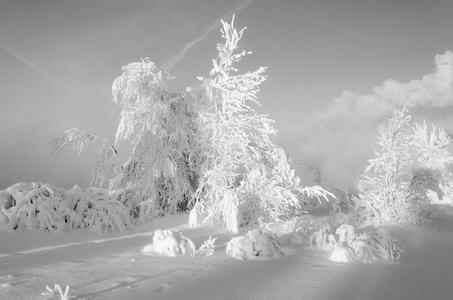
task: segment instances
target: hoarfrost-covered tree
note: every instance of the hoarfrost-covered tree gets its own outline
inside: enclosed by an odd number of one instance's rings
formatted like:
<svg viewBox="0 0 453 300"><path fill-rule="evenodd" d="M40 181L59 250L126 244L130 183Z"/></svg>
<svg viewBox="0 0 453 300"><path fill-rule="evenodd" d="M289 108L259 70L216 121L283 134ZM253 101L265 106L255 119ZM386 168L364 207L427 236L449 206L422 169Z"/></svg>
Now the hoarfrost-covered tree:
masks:
<svg viewBox="0 0 453 300"><path fill-rule="evenodd" d="M451 139L446 132L443 127L436 127L435 125L431 125L431 129L425 122L414 125L411 137L411 145L413 150L417 166L421 171L416 174L425 176L417 176L419 177L425 178L424 183L430 185L432 190L437 193L437 195L440 199L445 194L449 194L453 192L453 157L448 149L451 143ZM429 184L430 181L435 181L435 184Z"/></svg>
<svg viewBox="0 0 453 300"><path fill-rule="evenodd" d="M167 73L159 69L147 57L141 61L128 64L123 68L123 72L112 84L113 101L121 106L120 120L116 134L115 142L89 134L77 128L70 129L51 143L54 151L71 146L80 155L91 149L98 149L98 162L93 170L90 187L108 188L109 193L129 209L132 216L142 222L157 216L176 212L178 208L189 200L197 186L198 176L198 162L201 158L194 136L196 132L195 113L186 95L168 92L167 84L171 78ZM130 155L120 157L117 151L121 142L129 142Z"/></svg>
<svg viewBox="0 0 453 300"><path fill-rule="evenodd" d="M168 213L175 213L179 204L188 201L197 186L198 174L198 163L200 155L194 136L196 132L195 114L189 101L185 98L190 96L168 92L167 84L171 77L163 71L158 69L148 58L140 62L129 64L123 68L123 74L116 79L113 84L113 100L120 105L122 109L116 137L116 144L120 141L130 141L131 149L131 154L122 167L122 171L116 179L115 186L132 191L132 203L136 204L142 220Z"/></svg>
<svg viewBox="0 0 453 300"><path fill-rule="evenodd" d="M362 221L380 224L387 223L413 223L411 209L411 204L406 201L406 195L408 184L407 172L411 164L410 139L409 125L412 117L408 114L407 108L403 108L394 113L390 119L378 129L378 143L379 150L375 152L375 158L370 160L368 166L365 170L365 175L359 183L359 189L362 195L364 207L362 207L365 220Z"/></svg>
<svg viewBox="0 0 453 300"><path fill-rule="evenodd" d="M430 131L426 123L411 125L411 118L406 107L396 111L387 122L378 129L378 145L380 150L375 153L375 158L370 160L363 179L359 183L359 189L362 196L358 198L361 221L380 224L398 223L403 224L416 224L426 221L426 215L429 210L427 206L429 202L428 196L429 192L435 192L440 199L443 194L442 188L448 185L452 177L451 169L453 164L453 157L448 150L450 139L443 128L432 125Z"/></svg>
<svg viewBox="0 0 453 300"><path fill-rule="evenodd" d="M213 67L208 78L199 78L202 82L200 90L202 97L202 107L200 113L200 129L202 143L205 148L206 159L202 166L202 176L193 200L195 205L191 213L190 224L195 225L213 223L221 225L234 232L238 231L240 226L255 226L261 218L279 219L300 208L298 195L306 195L326 198L328 192L320 188L302 188L299 179L289 165L289 161L284 150L271 140L277 135L272 120L266 115L258 114L253 106L258 105L257 96L260 86L266 79L265 68L261 67L252 72L240 74L234 65L252 52L240 50L238 44L242 37L245 29L238 31L234 28L234 15L231 24L223 21L221 31L224 42L217 45L218 55L213 61Z"/></svg>

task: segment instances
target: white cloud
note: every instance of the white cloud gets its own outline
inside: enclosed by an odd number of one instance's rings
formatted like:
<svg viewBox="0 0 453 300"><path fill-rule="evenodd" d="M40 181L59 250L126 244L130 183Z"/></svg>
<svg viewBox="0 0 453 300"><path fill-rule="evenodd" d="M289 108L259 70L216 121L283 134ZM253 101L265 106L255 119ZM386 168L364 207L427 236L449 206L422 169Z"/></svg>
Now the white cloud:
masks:
<svg viewBox="0 0 453 300"><path fill-rule="evenodd" d="M379 119L385 116L396 108L405 104L413 108L428 106L435 107L442 107L453 106L453 51L446 51L444 54L436 55L435 60L436 66L435 71L424 76L420 79L415 79L409 82L405 83L392 79L386 80L380 85L372 88L371 93L365 94L361 94L348 91L344 91L339 97L334 99L332 103L328 105L325 111L316 113L315 118L328 120L334 118L342 118L346 117L364 119Z"/></svg>
<svg viewBox="0 0 453 300"><path fill-rule="evenodd" d="M367 160L372 154L372 150L375 146L376 128L378 123L388 117L389 114L397 108L406 105L422 117L446 127L448 131L453 132L453 116L445 116L453 111L453 51L448 51L435 56L435 70L419 78L406 82L390 79L377 86L373 87L369 93L360 93L345 91L338 97L333 99L324 110L314 113L301 127L301 143L309 158L318 162L327 180L342 187L349 185L359 177Z"/></svg>

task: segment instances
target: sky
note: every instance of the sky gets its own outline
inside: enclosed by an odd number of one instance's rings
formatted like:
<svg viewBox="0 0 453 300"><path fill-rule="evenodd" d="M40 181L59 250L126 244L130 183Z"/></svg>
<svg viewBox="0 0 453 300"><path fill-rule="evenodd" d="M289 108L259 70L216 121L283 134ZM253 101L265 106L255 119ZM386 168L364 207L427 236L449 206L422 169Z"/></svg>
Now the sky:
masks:
<svg viewBox="0 0 453 300"><path fill-rule="evenodd" d="M240 69L246 71L267 65L269 77L259 93L260 112L268 113L275 120L279 134L276 140L286 148L298 173L309 183L310 177L305 170L311 165L318 165L326 181L340 187L349 187L359 178L375 147L377 126L400 104L411 101L411 111L418 120L427 119L453 132L453 52L453 17L453 0L418 1L414 0L312 0L308 1L270 0L142 0L122 1L106 0L80 1L58 0L1 0L0 5L0 190L19 181L49 182L64 187L87 186L94 155L79 158L70 150L51 156L49 142L67 128L78 127L98 135L114 137L120 111L111 100L111 85L125 64L148 57L158 65L168 67L175 79L170 87L179 92L196 83L196 76L207 76L216 53L215 46L220 40L218 19L229 18L235 11L237 28L247 26L241 46L254 52L241 63Z"/></svg>

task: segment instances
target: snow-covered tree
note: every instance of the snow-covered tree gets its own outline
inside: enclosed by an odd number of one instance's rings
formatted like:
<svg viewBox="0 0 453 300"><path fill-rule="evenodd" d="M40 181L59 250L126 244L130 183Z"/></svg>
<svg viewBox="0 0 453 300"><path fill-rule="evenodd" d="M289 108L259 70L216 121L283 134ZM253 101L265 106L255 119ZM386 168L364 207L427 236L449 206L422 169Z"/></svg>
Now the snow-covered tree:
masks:
<svg viewBox="0 0 453 300"><path fill-rule="evenodd" d="M240 74L234 65L251 53L240 49L238 44L242 37L245 29L238 31L234 28L234 15L231 24L223 21L221 31L224 42L217 45L218 55L213 61L213 67L208 78L199 78L202 82L200 90L202 95L202 107L200 113L200 131L206 157L202 167L202 176L193 200L195 206L191 213L191 225L207 223L219 224L236 233L242 225L252 226L257 224L260 218L278 219L284 217L291 211L297 210L300 206L298 195L307 194L318 197L326 197L327 192L320 188L302 188L299 179L289 164L285 151L272 140L277 132L273 126L274 121L267 116L257 113L254 106L259 104L256 97L260 86L266 79L265 68L261 67L252 72Z"/></svg>
<svg viewBox="0 0 453 300"><path fill-rule="evenodd" d="M411 203L406 202L406 195L409 182L408 171L411 165L410 138L410 134L409 130L411 118L406 107L394 113L390 119L378 129L378 142L379 150L375 152L375 158L369 160L369 164L365 171L365 175L359 183L359 189L361 193L363 209L362 221L380 224L385 223L414 223Z"/></svg>
<svg viewBox="0 0 453 300"><path fill-rule="evenodd" d="M89 134L77 128L70 129L51 143L54 151L60 150L66 147L72 147L81 155L92 149L98 150L98 161L93 170L90 187L108 188L110 194L114 194L131 211L131 215L141 221L145 221L159 215L176 212L179 206L185 206L197 186L199 161L202 159L194 137L197 129L195 121L197 116L192 107L193 99L189 99L190 94L170 93L166 87L171 77L160 69L146 57L141 61L128 64L123 68L123 72L113 83L112 90L114 102L121 106L120 118L115 141ZM121 142L128 142L130 154L121 156L117 153Z"/></svg>
<svg viewBox="0 0 453 300"><path fill-rule="evenodd" d="M114 186L118 188L127 189L132 199L127 199L137 206L140 218L144 220L163 214L176 212L178 205L188 201L197 186L199 161L201 157L198 145L194 138L196 132L195 113L192 108L189 95L170 93L167 88L167 84L171 77L163 71L158 69L149 59L129 64L123 68L123 74L114 80L113 87L113 101L122 107L120 121L116 135L116 145L121 141L130 141L131 154L123 165L122 170L116 178Z"/></svg>
<svg viewBox="0 0 453 300"><path fill-rule="evenodd" d="M363 179L359 183L359 188L361 195L357 200L362 221L381 224L386 223L394 223L413 224L423 222L425 218L425 214L428 210L427 205L430 201L428 196L430 192L435 192L440 199L443 195L442 186L451 181L451 170L453 163L453 157L448 150L450 139L443 129L433 126L429 131L426 123L411 125L411 118L406 107L394 113L388 121L378 129L378 145L380 149L375 154L375 158L370 160Z"/></svg>
<svg viewBox="0 0 453 300"><path fill-rule="evenodd" d="M414 152L414 157L418 170L416 174L419 182L423 179L423 185L427 185L425 189L429 189L437 193L438 198L442 198L443 194L447 194L453 192L453 156L448 149L451 143L451 139L446 132L443 127L437 127L431 124L431 131L427 123L423 122L414 125L411 137L411 147Z"/></svg>

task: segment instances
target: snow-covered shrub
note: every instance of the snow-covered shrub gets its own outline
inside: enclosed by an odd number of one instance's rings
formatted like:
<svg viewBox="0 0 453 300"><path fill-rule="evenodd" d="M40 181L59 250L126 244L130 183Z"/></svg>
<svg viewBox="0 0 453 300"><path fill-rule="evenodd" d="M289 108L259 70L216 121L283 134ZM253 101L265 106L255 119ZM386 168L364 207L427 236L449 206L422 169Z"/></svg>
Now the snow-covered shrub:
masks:
<svg viewBox="0 0 453 300"><path fill-rule="evenodd" d="M359 229L353 225L349 224L344 224L332 226L328 223L322 223L319 229L310 236L309 245L315 249L330 251L329 260L342 263L357 262L369 263L386 262L395 262L399 259L402 249L397 240L391 235L389 231L382 227L375 227L371 226Z"/></svg>
<svg viewBox="0 0 453 300"><path fill-rule="evenodd" d="M333 238L331 226L327 223L325 223L320 226L318 230L312 233L309 237L309 244L311 248L323 250L328 250L332 249L334 247L332 236Z"/></svg>
<svg viewBox="0 0 453 300"><path fill-rule="evenodd" d="M132 225L131 220L131 211L119 201L117 195L101 188L89 188L84 190L77 186L75 186L66 192L66 199L72 210L70 221L70 228L77 229L85 229L100 233L121 231Z"/></svg>
<svg viewBox="0 0 453 300"><path fill-rule="evenodd" d="M258 228L255 228L244 235L233 238L227 243L226 254L231 257L239 260L252 259L266 259L283 256L285 252L276 236L269 232Z"/></svg>
<svg viewBox="0 0 453 300"><path fill-rule="evenodd" d="M98 232L120 231L131 225L130 211L118 200L115 194L111 194L108 190L100 188L91 188L84 190L76 186L69 190L57 188L52 185L32 182L33 183L18 183L0 192L0 211L3 216L4 221L11 229L16 230L64 231L70 229L85 229Z"/></svg>
<svg viewBox="0 0 453 300"><path fill-rule="evenodd" d="M332 251L329 259L336 262L346 263L353 262L373 263L382 262L396 262L399 258L402 250L396 239L391 235L389 231L382 227L367 227L356 231L355 227L349 224L342 224L335 229L335 234L329 234L327 239L329 246L328 250Z"/></svg>
<svg viewBox="0 0 453 300"><path fill-rule="evenodd" d="M64 291L62 289L60 285L59 284L55 284L53 289L48 286L46 286L46 292L41 293L42 296L53 296L55 295L60 296L60 300L69 300L70 296L69 293L70 289L71 288L67 285Z"/></svg>
<svg viewBox="0 0 453 300"><path fill-rule="evenodd" d="M131 226L130 213L123 204L114 197L112 197L106 189L90 188L85 191L81 202L79 202L77 210L83 215L82 223L84 228L88 228L92 231L101 233L108 232L122 231L127 227Z"/></svg>
<svg viewBox="0 0 453 300"><path fill-rule="evenodd" d="M181 232L177 232L169 230L163 230L157 229L153 236L153 243L146 245L142 248L141 252L145 254L156 254L168 256L173 257L178 255L182 255L189 254L194 255L196 251L195 245L192 240L184 236Z"/></svg>
<svg viewBox="0 0 453 300"><path fill-rule="evenodd" d="M12 230L24 230L59 231L63 231L67 229L71 213L71 211L64 199L64 191L49 184L35 183L37 182L27 183L17 183L0 192L0 210L6 223Z"/></svg>
<svg viewBox="0 0 453 300"><path fill-rule="evenodd" d="M307 196L325 198L328 192L320 188L302 188L299 179L291 168L285 151L272 140L277 133L273 125L274 121L266 116L256 112L254 106L259 104L257 97L260 84L266 80L265 67L260 67L256 71L238 74L235 65L251 52L241 51L238 43L242 37L244 29L237 31L234 27L234 16L231 23L222 21L222 36L224 42L217 45L218 55L213 61L213 67L208 78L199 78L202 82L200 90L201 98L201 105L199 130L206 157L202 165L202 174L198 188L193 199L196 211L191 219L195 225L214 223L225 227L233 232L238 232L240 226L250 227L257 226L259 218L274 219L284 217L300 208L299 197Z"/></svg>
<svg viewBox="0 0 453 300"><path fill-rule="evenodd" d="M209 236L209 238L203 242L197 250L196 253L196 255L202 255L200 256L210 257L214 255L215 251L215 243L217 239L218 238L214 238L211 236Z"/></svg>

